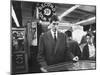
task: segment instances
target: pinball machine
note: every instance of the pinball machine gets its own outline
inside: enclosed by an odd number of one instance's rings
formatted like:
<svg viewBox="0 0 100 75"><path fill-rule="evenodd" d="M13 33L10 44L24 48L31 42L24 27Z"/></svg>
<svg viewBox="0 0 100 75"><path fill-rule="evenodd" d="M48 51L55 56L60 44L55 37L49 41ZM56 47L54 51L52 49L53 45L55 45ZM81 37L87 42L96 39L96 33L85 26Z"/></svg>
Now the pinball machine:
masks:
<svg viewBox="0 0 100 75"><path fill-rule="evenodd" d="M24 28L12 28L12 40L11 38L12 42L11 45L12 43L12 52L11 50L12 54L12 57L11 55L12 61L11 60L12 65L12 73L27 73L28 71L28 63L27 59L28 61L27 52L26 43L25 38L26 40L25 35L25 33L26 29Z"/></svg>
<svg viewBox="0 0 100 75"><path fill-rule="evenodd" d="M96 61L90 60L80 60L77 62L72 62L72 61L60 63L58 64L51 65L46 68L48 72L52 72L65 71L71 71L84 70L95 70L96 68Z"/></svg>

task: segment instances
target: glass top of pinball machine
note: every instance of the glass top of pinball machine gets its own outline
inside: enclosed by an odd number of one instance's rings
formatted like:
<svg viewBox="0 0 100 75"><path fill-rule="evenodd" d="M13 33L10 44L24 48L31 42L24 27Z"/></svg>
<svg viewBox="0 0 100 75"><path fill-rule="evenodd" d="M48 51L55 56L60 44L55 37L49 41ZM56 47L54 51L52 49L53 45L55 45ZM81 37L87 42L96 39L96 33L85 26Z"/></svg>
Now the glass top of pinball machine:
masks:
<svg viewBox="0 0 100 75"><path fill-rule="evenodd" d="M47 69L49 72L53 72L62 71L69 71L82 70L91 70L96 69L96 61L86 60L80 60L77 62L66 62L53 65L48 66Z"/></svg>

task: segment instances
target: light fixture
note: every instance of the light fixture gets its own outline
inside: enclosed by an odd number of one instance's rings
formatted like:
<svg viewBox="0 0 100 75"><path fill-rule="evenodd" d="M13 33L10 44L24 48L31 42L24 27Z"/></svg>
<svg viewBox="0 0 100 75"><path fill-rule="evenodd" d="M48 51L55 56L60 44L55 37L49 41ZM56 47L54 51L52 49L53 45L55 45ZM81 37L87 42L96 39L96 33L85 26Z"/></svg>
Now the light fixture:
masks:
<svg viewBox="0 0 100 75"><path fill-rule="evenodd" d="M77 25L87 22L94 20L95 20L95 15L94 17L84 20L80 21L74 24Z"/></svg>
<svg viewBox="0 0 100 75"><path fill-rule="evenodd" d="M12 8L12 16L18 28L20 26L16 16L15 12L13 8L13 5Z"/></svg>
<svg viewBox="0 0 100 75"><path fill-rule="evenodd" d="M73 6L60 15L59 18L61 20L63 16L67 15L73 11L81 5L76 5L74 6Z"/></svg>

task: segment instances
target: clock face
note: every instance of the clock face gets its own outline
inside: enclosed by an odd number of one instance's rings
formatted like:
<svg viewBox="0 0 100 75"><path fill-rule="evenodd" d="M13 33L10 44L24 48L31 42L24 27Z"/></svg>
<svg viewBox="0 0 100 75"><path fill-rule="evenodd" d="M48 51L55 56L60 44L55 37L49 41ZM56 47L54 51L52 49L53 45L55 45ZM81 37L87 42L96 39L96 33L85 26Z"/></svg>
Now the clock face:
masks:
<svg viewBox="0 0 100 75"><path fill-rule="evenodd" d="M39 16L40 20L45 21L49 21L51 16L54 15L55 11L55 6L54 5L49 3L50 4L46 3L48 4L44 3L42 4L40 4L39 8L38 6L39 10Z"/></svg>
<svg viewBox="0 0 100 75"><path fill-rule="evenodd" d="M45 8L44 11L44 15L49 16L51 14L51 10L49 8Z"/></svg>

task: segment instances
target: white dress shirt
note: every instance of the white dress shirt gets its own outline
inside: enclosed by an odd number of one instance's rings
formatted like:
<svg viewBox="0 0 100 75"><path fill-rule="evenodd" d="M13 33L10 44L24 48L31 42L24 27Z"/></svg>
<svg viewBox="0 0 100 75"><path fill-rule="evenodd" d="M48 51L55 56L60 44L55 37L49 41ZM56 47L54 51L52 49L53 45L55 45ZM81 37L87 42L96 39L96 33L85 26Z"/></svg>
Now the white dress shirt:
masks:
<svg viewBox="0 0 100 75"><path fill-rule="evenodd" d="M88 44L89 50L89 57L94 57L95 55L95 46L93 44L91 45Z"/></svg>
<svg viewBox="0 0 100 75"><path fill-rule="evenodd" d="M54 36L54 32L51 30L52 37L55 38ZM58 35L57 34L57 30L56 33L56 39Z"/></svg>

